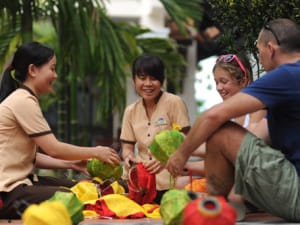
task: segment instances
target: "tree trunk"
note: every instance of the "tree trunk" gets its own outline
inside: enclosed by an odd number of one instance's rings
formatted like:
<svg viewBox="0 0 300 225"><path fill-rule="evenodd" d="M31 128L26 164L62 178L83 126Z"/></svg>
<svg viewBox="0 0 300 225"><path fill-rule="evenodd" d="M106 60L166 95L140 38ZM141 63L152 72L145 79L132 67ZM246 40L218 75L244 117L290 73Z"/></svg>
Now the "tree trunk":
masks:
<svg viewBox="0 0 300 225"><path fill-rule="evenodd" d="M27 42L32 41L33 25L33 21L32 8L33 0L24 0L23 3L23 11L21 17L21 34L23 43Z"/></svg>

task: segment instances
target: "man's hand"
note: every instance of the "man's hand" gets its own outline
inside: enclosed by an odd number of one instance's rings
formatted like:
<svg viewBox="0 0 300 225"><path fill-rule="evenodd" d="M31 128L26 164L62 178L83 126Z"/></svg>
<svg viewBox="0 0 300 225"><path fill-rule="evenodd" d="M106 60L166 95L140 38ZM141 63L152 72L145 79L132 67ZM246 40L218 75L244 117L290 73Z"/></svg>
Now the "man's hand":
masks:
<svg viewBox="0 0 300 225"><path fill-rule="evenodd" d="M184 174L184 167L186 163L188 158L184 157L184 155L183 155L177 150L170 156L168 161L166 165L167 170L174 176L179 176L183 174Z"/></svg>

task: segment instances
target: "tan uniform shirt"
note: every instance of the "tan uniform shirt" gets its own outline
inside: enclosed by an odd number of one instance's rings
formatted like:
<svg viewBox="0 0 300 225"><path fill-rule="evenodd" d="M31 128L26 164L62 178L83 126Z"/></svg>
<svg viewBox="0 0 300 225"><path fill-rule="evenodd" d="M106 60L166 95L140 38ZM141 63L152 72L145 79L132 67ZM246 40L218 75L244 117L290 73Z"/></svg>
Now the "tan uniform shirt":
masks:
<svg viewBox="0 0 300 225"><path fill-rule="evenodd" d="M51 133L51 130L41 111L38 100L29 90L21 88L15 91L0 104L0 181L0 191L10 191L20 184L24 184L33 185L27 177L33 171L36 153L36 146L31 137Z"/></svg>
<svg viewBox="0 0 300 225"><path fill-rule="evenodd" d="M150 120L148 118L146 112L142 99L137 100L136 102L128 106L127 107L124 114L122 128L120 137L121 141L137 143L138 149L138 154L137 158L142 161L150 160L152 156L148 148L147 148L157 133L162 130L170 130L173 128L172 125L174 123L178 124L182 128L189 127L190 125L187 107L183 101L180 97L170 93L164 92L163 93L158 101L155 111L154 111ZM162 190L169 189L170 185L170 175L165 168L163 171L156 175L156 180L157 190Z"/></svg>

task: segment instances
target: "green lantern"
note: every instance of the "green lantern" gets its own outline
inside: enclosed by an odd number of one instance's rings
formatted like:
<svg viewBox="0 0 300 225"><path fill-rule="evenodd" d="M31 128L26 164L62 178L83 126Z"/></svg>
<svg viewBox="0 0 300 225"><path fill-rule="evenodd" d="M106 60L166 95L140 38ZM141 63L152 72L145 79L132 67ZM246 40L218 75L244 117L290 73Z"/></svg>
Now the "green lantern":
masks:
<svg viewBox="0 0 300 225"><path fill-rule="evenodd" d="M83 212L82 213L84 206L80 201L73 192L68 192L56 191L54 195L49 199L46 201L58 201L62 202L65 206L70 216L73 225L76 225L84 219Z"/></svg>
<svg viewBox="0 0 300 225"><path fill-rule="evenodd" d="M181 225L181 223L183 219L183 212L186 205L192 200L186 190L170 189L172 190L167 191L163 196L160 205L160 213L163 220L163 224L166 225Z"/></svg>
<svg viewBox="0 0 300 225"><path fill-rule="evenodd" d="M112 178L116 180L120 179L123 173L123 169L121 165L122 164L120 164L113 166L109 164L94 158L87 163L87 170L92 177L97 177L103 180L110 179Z"/></svg>
<svg viewBox="0 0 300 225"><path fill-rule="evenodd" d="M177 130L164 130L156 134L156 135L150 145L149 148L154 157L160 161L160 162L165 163L167 162L170 155L175 151L176 151L179 146L183 141L184 140L184 136Z"/></svg>

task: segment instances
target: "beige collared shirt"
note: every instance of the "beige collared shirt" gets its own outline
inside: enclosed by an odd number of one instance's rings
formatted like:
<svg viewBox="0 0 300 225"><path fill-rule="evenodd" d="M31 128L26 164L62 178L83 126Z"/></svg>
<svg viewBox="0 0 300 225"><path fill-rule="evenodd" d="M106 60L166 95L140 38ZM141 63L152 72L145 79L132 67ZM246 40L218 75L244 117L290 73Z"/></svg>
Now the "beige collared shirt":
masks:
<svg viewBox="0 0 300 225"><path fill-rule="evenodd" d="M0 105L0 182L0 191L10 191L20 184L25 184L32 185L31 181L28 179L28 175L32 173L34 166L36 151L36 146L31 137L44 135L52 132L42 113L37 99L29 90L21 88L22 89L18 89L5 99Z"/></svg>
<svg viewBox="0 0 300 225"><path fill-rule="evenodd" d="M120 139L125 142L136 143L138 147L138 153L137 158L142 161L151 160L152 155L149 150L148 147L151 142L156 134L160 131L169 129L169 130L173 129L172 124L174 123L178 124L182 128L189 127L190 124L187 107L183 101L179 96L170 93L164 92L163 93L157 103L156 108L151 117L150 120L148 119L142 98L138 100L132 104L127 107L124 114L122 127ZM157 173L156 180L157 190L164 190L170 188L170 176L167 170L164 170L158 174Z"/></svg>

